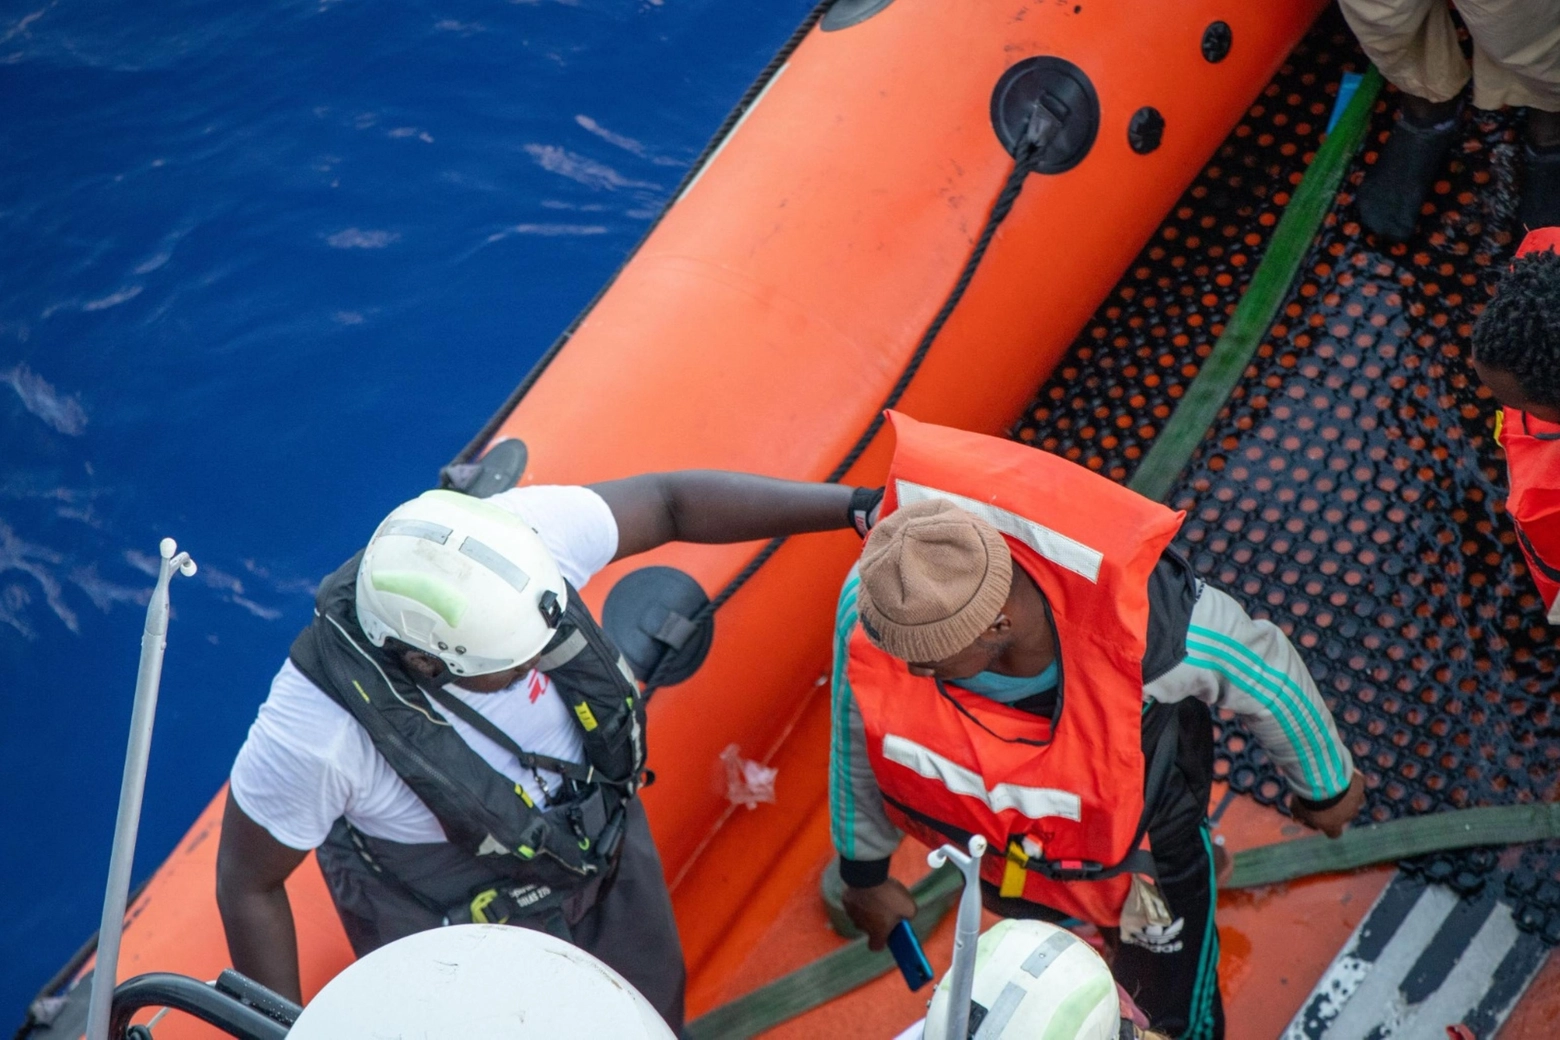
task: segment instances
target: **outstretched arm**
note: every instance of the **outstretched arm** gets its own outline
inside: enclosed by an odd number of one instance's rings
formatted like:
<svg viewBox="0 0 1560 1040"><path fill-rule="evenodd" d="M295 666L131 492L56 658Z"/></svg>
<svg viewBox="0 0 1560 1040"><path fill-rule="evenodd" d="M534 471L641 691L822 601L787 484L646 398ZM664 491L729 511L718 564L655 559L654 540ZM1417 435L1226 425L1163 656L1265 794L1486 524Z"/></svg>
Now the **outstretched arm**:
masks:
<svg viewBox="0 0 1560 1040"><path fill-rule="evenodd" d="M226 801L217 864L217 900L234 969L297 1003L302 1003L294 921L284 883L307 853L285 846L241 810L230 792Z"/></svg>
<svg viewBox="0 0 1560 1040"><path fill-rule="evenodd" d="M1350 751L1340 738L1335 721L1298 652L1279 628L1268 621L1254 621L1232 597L1211 586L1204 587L1195 607L1187 636L1187 655L1182 663L1144 688L1145 697L1171 704L1191 695L1215 708L1229 708L1252 731L1293 790L1291 810L1297 820L1337 838L1364 802L1363 778L1355 770Z"/></svg>
<svg viewBox="0 0 1560 1040"><path fill-rule="evenodd" d="M643 475L589 485L608 504L619 526L616 559L644 552L671 541L707 543L739 542L850 527L848 512L854 488L845 485L789 481L743 473L709 470L689 470Z"/></svg>

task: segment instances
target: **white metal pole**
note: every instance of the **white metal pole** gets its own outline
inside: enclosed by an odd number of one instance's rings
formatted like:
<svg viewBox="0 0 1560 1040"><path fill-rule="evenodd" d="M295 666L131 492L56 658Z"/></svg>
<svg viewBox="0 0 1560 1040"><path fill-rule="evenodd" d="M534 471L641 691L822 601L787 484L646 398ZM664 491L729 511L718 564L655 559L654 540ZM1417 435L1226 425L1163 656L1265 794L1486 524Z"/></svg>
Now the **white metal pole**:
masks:
<svg viewBox="0 0 1560 1040"><path fill-rule="evenodd" d="M952 963L950 970L946 1026L943 1035L946 1040L963 1040L967 1035L977 948L980 933L981 903L979 884L980 861L987 848L987 841L983 836L975 835L969 839L967 854L952 845L944 845L928 854L928 862L934 869L951 860L964 876L964 884L957 916Z"/></svg>
<svg viewBox="0 0 1560 1040"><path fill-rule="evenodd" d="M165 537L159 545L161 560L157 582L148 605L127 750L91 988L86 1040L107 1040L111 996L117 980L118 956L147 768L168 625L169 605L168 587L175 570L187 576L195 574L197 566L187 553L179 553L174 539Z"/></svg>

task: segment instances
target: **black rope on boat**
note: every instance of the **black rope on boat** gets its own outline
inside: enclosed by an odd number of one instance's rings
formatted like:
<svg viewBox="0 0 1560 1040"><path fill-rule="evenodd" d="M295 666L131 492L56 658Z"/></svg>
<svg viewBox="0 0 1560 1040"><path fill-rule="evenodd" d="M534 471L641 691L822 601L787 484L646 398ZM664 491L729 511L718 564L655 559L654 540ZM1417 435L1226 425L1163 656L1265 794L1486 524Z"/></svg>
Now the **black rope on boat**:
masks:
<svg viewBox="0 0 1560 1040"><path fill-rule="evenodd" d="M997 197L957 281L923 335L920 342L864 432L824 481L839 483L874 440L884 423L884 412L894 407L906 392L941 331L963 297L996 232L1010 212L1039 155L1059 127L1045 107L1038 105L1015 156L1014 166ZM665 207L615 272L527 374L502 405L451 462L451 466L469 463L481 452L643 246L671 208L693 182L802 42L836 0L824 0L817 4L741 98L672 193ZM768 562L786 539L772 539L691 621L697 625L707 621ZM646 696L658 689L662 667L658 664L646 681Z"/></svg>
<svg viewBox="0 0 1560 1040"><path fill-rule="evenodd" d="M451 462L450 466L468 463L477 457L578 329L655 231L671 208L703 170L713 156L789 59L791 55L836 0L821 0L788 39L739 100L682 178L657 216L617 269L529 371L500 407Z"/></svg>
<svg viewBox="0 0 1560 1040"><path fill-rule="evenodd" d="M886 422L884 413L897 405L909 387L943 328L963 298L998 229L1008 216L1039 156L1060 125L1042 105L1037 107L1015 157L1014 165L991 208L981 232L953 288L923 334L916 348L865 430L840 462L824 480L829 483L839 483L871 444ZM781 537L770 540L718 594L691 620L694 625L703 625L764 566L788 539ZM659 663L646 680L645 694L647 698L658 689L662 669Z"/></svg>

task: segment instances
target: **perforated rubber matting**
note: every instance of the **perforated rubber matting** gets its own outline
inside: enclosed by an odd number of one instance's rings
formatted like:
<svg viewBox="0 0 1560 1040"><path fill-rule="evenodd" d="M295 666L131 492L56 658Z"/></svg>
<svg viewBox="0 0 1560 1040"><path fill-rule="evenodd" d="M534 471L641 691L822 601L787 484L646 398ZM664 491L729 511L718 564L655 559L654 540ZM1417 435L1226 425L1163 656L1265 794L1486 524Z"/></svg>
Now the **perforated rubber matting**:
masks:
<svg viewBox="0 0 1560 1040"><path fill-rule="evenodd" d="M1390 90L1378 100L1370 131L1291 293L1242 382L1168 500L1188 516L1177 543L1202 577L1234 595L1253 615L1277 622L1300 648L1367 781L1364 820L1553 798L1559 749L1556 631L1547 626L1504 511L1505 463L1493 438L1494 402L1467 366L1470 327L1514 247L1514 173L1520 142L1514 118L1467 109L1463 142L1426 204L1417 235L1407 245L1380 246L1359 228L1352 194L1390 128L1396 97ZM1212 348L1324 130L1343 70L1363 71L1366 63L1334 10L1318 23L1160 227L1011 434L1126 482ZM1494 881L1505 885L1522 927L1560 943L1560 842L1510 851L1482 850L1423 858L1403 866L1471 895ZM1221 720L1217 768L1234 789L1282 809L1286 785L1239 722Z"/></svg>

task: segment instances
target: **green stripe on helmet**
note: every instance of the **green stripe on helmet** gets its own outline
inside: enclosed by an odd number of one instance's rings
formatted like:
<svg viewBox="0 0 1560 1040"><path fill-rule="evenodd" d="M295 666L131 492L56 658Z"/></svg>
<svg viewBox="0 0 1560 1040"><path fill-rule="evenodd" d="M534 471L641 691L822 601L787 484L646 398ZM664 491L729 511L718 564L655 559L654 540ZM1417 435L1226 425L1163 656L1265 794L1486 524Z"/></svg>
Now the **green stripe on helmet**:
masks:
<svg viewBox="0 0 1560 1040"><path fill-rule="evenodd" d="M1088 1017L1107 999L1115 1000L1115 986L1110 976L1103 974L1089 979L1062 999L1048 1023L1041 1040L1075 1040Z"/></svg>
<svg viewBox="0 0 1560 1040"><path fill-rule="evenodd" d="M376 591L402 596L418 603L437 614L451 627L458 626L467 609L468 603L464 595L452 585L435 576L409 571L372 572L368 577Z"/></svg>

